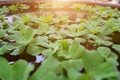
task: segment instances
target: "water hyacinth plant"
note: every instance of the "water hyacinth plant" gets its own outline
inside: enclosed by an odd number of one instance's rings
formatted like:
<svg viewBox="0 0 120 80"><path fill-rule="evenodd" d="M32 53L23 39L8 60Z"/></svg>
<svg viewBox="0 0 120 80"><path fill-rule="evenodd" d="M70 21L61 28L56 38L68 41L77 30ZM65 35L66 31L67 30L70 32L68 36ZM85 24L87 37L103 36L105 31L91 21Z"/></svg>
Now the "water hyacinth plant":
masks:
<svg viewBox="0 0 120 80"><path fill-rule="evenodd" d="M45 13L41 11L39 15L28 13L23 14L19 15L11 15L13 22L8 22L10 21L6 19L8 13L13 11L11 10L16 7L14 6L16 5L12 5L9 7L5 7L5 6L0 9L0 64L0 80L56 80L120 80L119 75L120 77L120 70L119 72L120 66L119 67L120 59L119 61L120 47L120 17L120 12L117 8L113 9L110 7L105 7L96 5L78 4L74 4L70 7L77 13L83 13L85 14L84 18L83 16L76 16L74 20L70 19L69 15L65 14L61 15L53 14L49 14L51 13L45 14ZM34 56L38 56L42 55L44 57L43 58L40 62L40 64L38 60L37 67L35 60L30 61L25 59L26 55ZM12 63L9 59L13 57L18 57L18 59L16 60L12 60ZM26 6L28 5L22 5L21 8L27 9ZM42 4L43 7L45 5L44 9L45 7L46 9L47 4ZM41 9L41 5L39 5L40 10ZM12 57L10 57L6 55L10 55ZM26 57L29 59L32 57ZM4 9L4 11L2 10L1 9ZM21 57L22 54L22 59Z"/></svg>

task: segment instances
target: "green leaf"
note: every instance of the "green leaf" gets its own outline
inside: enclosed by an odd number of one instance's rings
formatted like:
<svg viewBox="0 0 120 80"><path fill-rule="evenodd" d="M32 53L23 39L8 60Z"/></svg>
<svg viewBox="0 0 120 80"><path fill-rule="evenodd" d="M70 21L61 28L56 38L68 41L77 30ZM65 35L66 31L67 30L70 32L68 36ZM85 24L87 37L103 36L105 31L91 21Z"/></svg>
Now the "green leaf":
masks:
<svg viewBox="0 0 120 80"><path fill-rule="evenodd" d="M96 73L96 79L100 80L105 79L111 78L114 77L118 78L118 74L119 74L116 70L116 68L110 64L106 62L107 63L103 63L97 68ZM118 79L117 78L117 80L118 80Z"/></svg>
<svg viewBox="0 0 120 80"><path fill-rule="evenodd" d="M111 21L107 21L104 26L105 27L100 28L100 33L103 35L109 35L113 33L113 30L110 28L114 26L113 25Z"/></svg>
<svg viewBox="0 0 120 80"><path fill-rule="evenodd" d="M25 45L26 44L25 39L25 38L20 32L16 31L16 33L15 31L13 35L9 35L8 38L15 40L17 43Z"/></svg>
<svg viewBox="0 0 120 80"><path fill-rule="evenodd" d="M101 38L98 36L91 34L86 35L90 38L92 38L94 41L93 42L98 45L102 45L109 46L113 44L111 41L105 40Z"/></svg>
<svg viewBox="0 0 120 80"><path fill-rule="evenodd" d="M10 12L13 13L17 13L18 9L18 6L16 5L11 5L10 7L9 5Z"/></svg>
<svg viewBox="0 0 120 80"><path fill-rule="evenodd" d="M68 59L71 59L73 57L64 50L59 50L55 53L59 54L55 57L59 56L57 57L60 57L60 60ZM62 56L62 59L61 58Z"/></svg>
<svg viewBox="0 0 120 80"><path fill-rule="evenodd" d="M52 43L54 44L50 44L53 49L52 55L53 54L57 52L57 51L61 49L60 46L60 44L58 43Z"/></svg>
<svg viewBox="0 0 120 80"><path fill-rule="evenodd" d="M72 68L68 70L68 76L69 78L67 79L72 80L78 80L79 76L81 75L80 72L79 72L76 70Z"/></svg>
<svg viewBox="0 0 120 80"><path fill-rule="evenodd" d="M63 67L63 69L64 67L67 72L68 76L68 78L70 80L77 80L81 74L79 71L81 71L83 68L83 64L81 59L78 59L74 60L69 60L61 62L61 64Z"/></svg>
<svg viewBox="0 0 120 80"><path fill-rule="evenodd" d="M31 41L33 39L34 35L34 30L31 28L25 28L23 34L26 39L27 40Z"/></svg>
<svg viewBox="0 0 120 80"><path fill-rule="evenodd" d="M15 49L11 52L9 53L12 55L18 55L24 51L25 49L24 45L23 47L21 47L13 48Z"/></svg>
<svg viewBox="0 0 120 80"><path fill-rule="evenodd" d="M106 59L110 56L111 52L112 51L108 48L106 47L99 47L97 50L98 53L101 54L102 57Z"/></svg>
<svg viewBox="0 0 120 80"><path fill-rule="evenodd" d="M3 37L4 33L4 32L1 28L0 30L0 38Z"/></svg>
<svg viewBox="0 0 120 80"><path fill-rule="evenodd" d="M19 44L20 44L24 46L31 42L33 39L34 35L34 31L30 28L25 28L24 31L20 32L19 31L15 31L14 30L13 35L8 35L7 37L13 40L14 40Z"/></svg>
<svg viewBox="0 0 120 80"><path fill-rule="evenodd" d="M16 62L12 67L13 78L15 78L12 80L27 80L29 76L29 74L34 68L34 66L33 65L29 65L26 61L22 60L20 60Z"/></svg>
<svg viewBox="0 0 120 80"><path fill-rule="evenodd" d="M48 14L50 15L47 15L46 17L42 17L38 18L41 19L39 20L46 23L50 23L52 15Z"/></svg>
<svg viewBox="0 0 120 80"><path fill-rule="evenodd" d="M84 73L80 75L82 76L79 77L79 80L91 80L90 75ZM94 78L94 80L95 80L95 79Z"/></svg>
<svg viewBox="0 0 120 80"><path fill-rule="evenodd" d="M78 71L81 71L83 67L83 63L81 59L74 59L76 60L72 60L62 61L61 64L66 70L68 70L72 68Z"/></svg>
<svg viewBox="0 0 120 80"><path fill-rule="evenodd" d="M105 78L106 79L114 77L118 78L118 72L116 70L115 65L111 64L109 61L105 62L104 61L104 60L100 54L103 52L99 53L95 52L97 51L90 51L88 52L88 51L82 54L82 58L84 66L85 69L87 74L86 75L90 76L87 78L90 78L90 80L93 80L91 79L96 80L101 80ZM100 49L102 49L101 47ZM94 59L93 57L94 55Z"/></svg>
<svg viewBox="0 0 120 80"><path fill-rule="evenodd" d="M61 40L60 42L62 46L63 50L64 50L68 51L69 47L69 42L66 40Z"/></svg>
<svg viewBox="0 0 120 80"><path fill-rule="evenodd" d="M77 41L72 41L71 47L70 45L68 51L67 51L62 48L64 47L59 45L57 46L56 47L54 50L54 55L57 57L67 59L77 59L81 57L81 53L84 51L84 47L79 45Z"/></svg>
<svg viewBox="0 0 120 80"><path fill-rule="evenodd" d="M4 5L1 9L0 7L0 15L5 15L9 13L9 8L5 6Z"/></svg>
<svg viewBox="0 0 120 80"><path fill-rule="evenodd" d="M74 40L72 44L69 48L68 51L68 55L72 56L70 57L74 59L75 59L80 57L82 52L84 51L84 47L80 46L81 45L77 42L75 41Z"/></svg>
<svg viewBox="0 0 120 80"><path fill-rule="evenodd" d="M88 34L88 30L84 30L74 33L75 36L80 36L87 35Z"/></svg>
<svg viewBox="0 0 120 80"><path fill-rule="evenodd" d="M19 7L21 10L22 11L30 8L30 6L26 4L19 4Z"/></svg>
<svg viewBox="0 0 120 80"><path fill-rule="evenodd" d="M71 31L70 32L67 30L61 29L59 33L57 36L58 39L62 37L62 38L66 38L66 37L74 37L73 33L75 32L72 33ZM60 36L59 35L60 34ZM71 32L71 33L70 32Z"/></svg>
<svg viewBox="0 0 120 80"><path fill-rule="evenodd" d="M118 57L117 54L113 53L112 52L106 60L108 60L106 61L115 66L118 66L119 64L118 60L117 62Z"/></svg>
<svg viewBox="0 0 120 80"><path fill-rule="evenodd" d="M34 44L47 48L50 48L50 45L48 43L48 37L46 36L38 36L40 37L36 37L34 42L36 42Z"/></svg>
<svg viewBox="0 0 120 80"><path fill-rule="evenodd" d="M12 75L11 67L8 63L8 61L1 57L0 58L0 79L3 80L13 80Z"/></svg>
<svg viewBox="0 0 120 80"><path fill-rule="evenodd" d="M49 25L46 23L40 23L39 26L39 30L38 28L37 33L46 33L48 31Z"/></svg>
<svg viewBox="0 0 120 80"><path fill-rule="evenodd" d="M79 43L83 43L87 40L86 39L82 38L75 38L75 42L76 41Z"/></svg>
<svg viewBox="0 0 120 80"><path fill-rule="evenodd" d="M41 53L43 50L44 49L39 46L33 44L29 44L31 45L28 45L27 49L27 53L31 54L32 56L32 54L36 55L37 54L41 54Z"/></svg>
<svg viewBox="0 0 120 80"><path fill-rule="evenodd" d="M0 47L0 55L2 55L6 53L7 51L7 47L6 49L7 45L2 45L4 46Z"/></svg>
<svg viewBox="0 0 120 80"><path fill-rule="evenodd" d="M53 51L52 49L46 49L42 51L42 54L46 56L47 57L51 56Z"/></svg>
<svg viewBox="0 0 120 80"><path fill-rule="evenodd" d="M4 59L5 58L0 57L0 66L1 64L0 69L0 79L3 80L27 80L29 76L29 74L34 68L34 66L33 65L29 65L26 61L22 60L20 60L11 65L12 64L7 63L9 62Z"/></svg>
<svg viewBox="0 0 120 80"><path fill-rule="evenodd" d="M1 47L0 47L0 55L6 54L5 53L8 53L12 55L17 55L21 53L25 50L25 47L20 45L14 45L15 44L5 43L3 42L3 44L1 44ZM2 42L1 42L2 43Z"/></svg>
<svg viewBox="0 0 120 80"><path fill-rule="evenodd" d="M82 57L81 57L83 61L84 67L86 71L86 72L91 73L94 71L96 71L97 67L101 64L102 64L104 60L102 56L100 54L93 50L94 51L88 51L86 50L83 54L82 52ZM93 57L94 57L94 58L93 59Z"/></svg>
<svg viewBox="0 0 120 80"><path fill-rule="evenodd" d="M115 53L111 52L111 50L109 48L105 47L99 47L97 50L97 51L106 61L115 66L118 65L117 59L118 59L117 55Z"/></svg>
<svg viewBox="0 0 120 80"><path fill-rule="evenodd" d="M27 27L24 23L24 22L20 16L19 16L13 15L15 16L12 16L14 20L14 22L12 24L14 27L13 26L14 30L25 30L26 26Z"/></svg>
<svg viewBox="0 0 120 80"><path fill-rule="evenodd" d="M119 52L120 54L120 45L112 45L112 49L113 48Z"/></svg>
<svg viewBox="0 0 120 80"><path fill-rule="evenodd" d="M56 71L59 66L59 62L54 58L52 57L47 58L45 61L43 61L41 65L37 70L30 78L29 80L48 80L46 79L53 80L59 80L59 77L56 76L57 71ZM51 65L48 65L49 64Z"/></svg>

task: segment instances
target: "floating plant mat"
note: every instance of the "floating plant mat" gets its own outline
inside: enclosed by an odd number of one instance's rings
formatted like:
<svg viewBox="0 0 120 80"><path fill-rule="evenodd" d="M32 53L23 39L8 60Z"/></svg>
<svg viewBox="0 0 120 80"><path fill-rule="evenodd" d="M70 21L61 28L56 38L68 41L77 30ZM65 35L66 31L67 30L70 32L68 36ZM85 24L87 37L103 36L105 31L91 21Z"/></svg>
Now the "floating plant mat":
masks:
<svg viewBox="0 0 120 80"><path fill-rule="evenodd" d="M120 76L119 68L120 59L120 55L119 57L120 51L120 17L120 12L117 8L113 9L109 7L105 7L94 5L79 4L75 4L71 6L74 10L76 12L76 16L72 19L71 20L72 13L71 15L64 13L59 14L55 13L54 14L50 13L46 13L41 11L39 14L31 14L13 15L9 17L7 16L10 19L6 19L6 16L1 15L0 18L0 56L1 54L0 61L0 80L120 80L119 76ZM83 15L85 16L81 16L81 12ZM12 61L14 63L9 63ZM36 58L33 56L37 56ZM37 65L36 67L36 63L38 63Z"/></svg>

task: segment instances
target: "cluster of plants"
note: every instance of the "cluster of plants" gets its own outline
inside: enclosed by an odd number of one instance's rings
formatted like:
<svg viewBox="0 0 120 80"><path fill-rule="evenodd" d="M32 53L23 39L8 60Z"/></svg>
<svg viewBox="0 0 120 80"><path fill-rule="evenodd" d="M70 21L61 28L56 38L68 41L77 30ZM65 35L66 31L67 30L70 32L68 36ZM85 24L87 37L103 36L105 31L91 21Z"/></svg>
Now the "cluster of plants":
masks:
<svg viewBox="0 0 120 80"><path fill-rule="evenodd" d="M1 7L0 10L0 15L5 15L18 13L22 12L27 9L29 9L29 6L26 4L22 4L16 3L18 4L14 4L6 6L6 5Z"/></svg>
<svg viewBox="0 0 120 80"><path fill-rule="evenodd" d="M39 4L35 7L43 10L46 9L59 9L64 8L64 5L61 5L61 3L51 3L47 2L49 3L45 2L47 3L37 3Z"/></svg>
<svg viewBox="0 0 120 80"><path fill-rule="evenodd" d="M45 15L44 13L39 15L31 14L26 14L19 16L14 15L13 18L14 21L11 23L3 17L0 18L0 56L1 54L0 61L0 80L120 80L120 73L118 69L119 64L120 42L120 11L117 9L113 9L109 7L104 7L96 5L76 4L74 4L70 7L73 8L76 12L77 13L86 13L85 17L76 17L75 20L70 20L68 15L59 15L47 14ZM13 56L19 55L24 54L22 53L33 55L31 56L41 55L41 54L45 56L43 62L42 60L41 64L34 73L30 74L30 72L34 70L35 66L30 62L28 62L24 60L20 60L16 61L12 64L3 57L2 56L6 54L9 54Z"/></svg>

